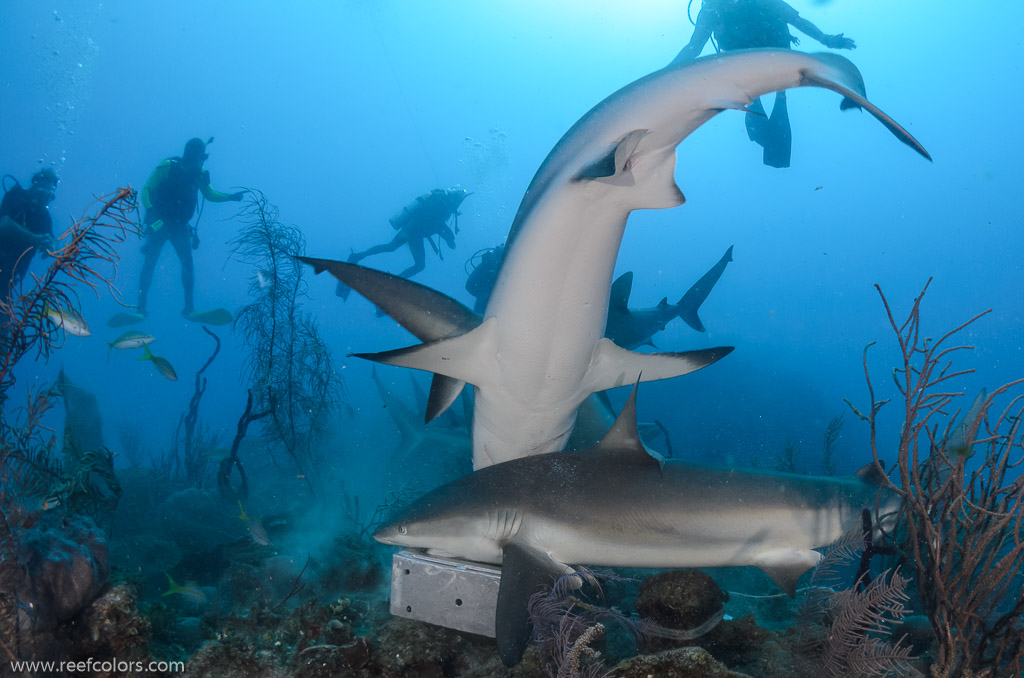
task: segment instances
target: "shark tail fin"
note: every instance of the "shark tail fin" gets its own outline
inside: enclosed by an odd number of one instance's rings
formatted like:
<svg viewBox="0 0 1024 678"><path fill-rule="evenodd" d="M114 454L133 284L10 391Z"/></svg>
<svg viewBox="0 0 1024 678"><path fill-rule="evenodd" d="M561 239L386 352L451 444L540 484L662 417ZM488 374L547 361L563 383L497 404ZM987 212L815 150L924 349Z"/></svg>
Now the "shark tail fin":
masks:
<svg viewBox="0 0 1024 678"><path fill-rule="evenodd" d="M680 303L681 308L678 316L689 326L696 331L705 333L706 329L698 315L699 307L693 306L683 306L682 301Z"/></svg>
<svg viewBox="0 0 1024 678"><path fill-rule="evenodd" d="M818 86L835 91L844 97L840 105L841 110L852 108L861 108L866 110L878 120L895 136L922 156L930 161L931 157L922 144L892 118L867 99L863 78L856 66L846 58L837 54L827 53L815 53L813 57L822 64L822 68L803 70L801 85L809 85Z"/></svg>
<svg viewBox="0 0 1024 678"><path fill-rule="evenodd" d="M699 309L724 271L728 263L732 262L733 246L730 246L715 265L702 276L683 296L677 304L679 311L678 316L693 329L699 332L705 332L706 329L698 315Z"/></svg>

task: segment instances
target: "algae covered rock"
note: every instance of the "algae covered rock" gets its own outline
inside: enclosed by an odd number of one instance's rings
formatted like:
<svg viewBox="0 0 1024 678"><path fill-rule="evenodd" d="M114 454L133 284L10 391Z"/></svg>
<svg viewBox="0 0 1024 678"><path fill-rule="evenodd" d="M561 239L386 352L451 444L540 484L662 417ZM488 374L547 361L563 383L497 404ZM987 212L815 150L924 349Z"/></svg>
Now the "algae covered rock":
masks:
<svg viewBox="0 0 1024 678"><path fill-rule="evenodd" d="M139 611L137 605L137 590L128 582L119 582L94 601L83 613L72 627L74 648L77 655L99 659L139 660L148 658L147 648L150 631L150 623Z"/></svg>
<svg viewBox="0 0 1024 678"><path fill-rule="evenodd" d="M20 628L36 634L52 631L60 624L76 617L101 594L107 583L109 572L107 541L100 528L90 519L49 514L29 528L22 530L18 535L20 546L20 557L26 576L16 595L23 606ZM32 609L32 614L28 615L25 609Z"/></svg>
<svg viewBox="0 0 1024 678"><path fill-rule="evenodd" d="M697 628L716 616L720 616L724 603L728 598L711 577L698 570L676 570L657 574L645 580L641 586L635 609L641 617L650 619L662 626L678 630L688 630Z"/></svg>
<svg viewBox="0 0 1024 678"><path fill-rule="evenodd" d="M712 657L706 650L696 647L684 647L649 655L641 655L620 663L618 667L618 675L622 678L648 678L652 676L659 678L751 678L746 674L732 671Z"/></svg>

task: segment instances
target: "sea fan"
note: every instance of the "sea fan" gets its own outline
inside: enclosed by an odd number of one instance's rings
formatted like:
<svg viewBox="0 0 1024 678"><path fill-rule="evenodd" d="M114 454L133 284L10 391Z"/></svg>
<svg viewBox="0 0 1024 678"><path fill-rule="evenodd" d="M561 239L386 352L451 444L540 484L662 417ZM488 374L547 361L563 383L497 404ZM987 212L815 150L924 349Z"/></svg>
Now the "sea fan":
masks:
<svg viewBox="0 0 1024 678"><path fill-rule="evenodd" d="M909 579L902 577L897 570L890 575L887 571L873 581L861 592L854 588L837 592L829 599L826 614L831 620L831 625L822 650L822 667L827 678L871 678L895 672L906 672L909 668L910 648L902 646L898 640L894 646L887 642L894 622L902 619L905 613L904 604L910 599L905 590Z"/></svg>

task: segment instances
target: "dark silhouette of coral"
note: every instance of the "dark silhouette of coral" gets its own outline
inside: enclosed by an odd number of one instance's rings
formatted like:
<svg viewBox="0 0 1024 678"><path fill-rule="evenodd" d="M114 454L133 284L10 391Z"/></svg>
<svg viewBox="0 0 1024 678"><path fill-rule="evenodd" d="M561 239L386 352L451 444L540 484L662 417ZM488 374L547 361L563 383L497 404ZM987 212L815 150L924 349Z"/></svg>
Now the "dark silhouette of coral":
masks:
<svg viewBox="0 0 1024 678"><path fill-rule="evenodd" d="M334 367L330 352L311 316L302 311L302 301L306 295L306 286L302 278L302 266L295 258L304 252L305 242L300 230L279 220L277 208L259 191L249 191L250 198L241 215L247 224L232 242L236 258L255 269L249 289L253 302L239 310L235 318L235 328L240 331L249 350L245 368L254 399L254 411L269 413L264 431L268 438L280 444L311 488L311 474L317 466L317 446L329 414L340 402L343 385Z"/></svg>

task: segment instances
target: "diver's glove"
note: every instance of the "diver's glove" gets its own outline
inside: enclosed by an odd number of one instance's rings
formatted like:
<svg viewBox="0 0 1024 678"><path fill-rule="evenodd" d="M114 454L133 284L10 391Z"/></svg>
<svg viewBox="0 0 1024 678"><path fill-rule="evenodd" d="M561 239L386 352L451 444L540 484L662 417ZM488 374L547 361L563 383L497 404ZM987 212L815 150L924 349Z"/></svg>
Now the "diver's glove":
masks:
<svg viewBox="0 0 1024 678"><path fill-rule="evenodd" d="M856 45L853 39L845 37L843 33L838 34L825 35L821 42L826 46L833 49L855 49Z"/></svg>
<svg viewBox="0 0 1024 678"><path fill-rule="evenodd" d="M248 191L242 190L244 191L239 191L230 195L230 200L235 201L241 201L247 192Z"/></svg>

